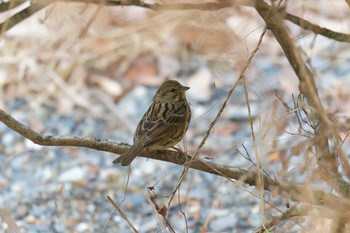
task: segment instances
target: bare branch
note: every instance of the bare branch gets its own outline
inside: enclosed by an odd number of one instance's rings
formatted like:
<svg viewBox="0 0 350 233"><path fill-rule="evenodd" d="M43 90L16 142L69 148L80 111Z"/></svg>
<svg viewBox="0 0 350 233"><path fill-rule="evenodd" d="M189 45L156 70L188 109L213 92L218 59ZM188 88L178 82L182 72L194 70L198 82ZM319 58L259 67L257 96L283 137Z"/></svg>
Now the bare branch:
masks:
<svg viewBox="0 0 350 233"><path fill-rule="evenodd" d="M299 208L295 207L291 208L285 212L281 215L274 217L266 224L265 224L254 231L254 233L259 233L270 232L270 230L282 221L285 220L290 219L294 217L301 216L307 216L308 212L311 210L310 206L306 206Z"/></svg>
<svg viewBox="0 0 350 233"><path fill-rule="evenodd" d="M285 15L285 19L286 19L295 24L306 30L307 30L311 31L315 33L340 42L350 42L350 34L347 34L338 32L322 27L319 26L299 17L286 12Z"/></svg>
<svg viewBox="0 0 350 233"><path fill-rule="evenodd" d="M81 138L77 137L57 136L43 136L19 122L5 112L0 109L0 121L10 128L36 144L47 146L71 146L88 148L115 153L122 153L127 150L130 146L122 143L114 143L107 140L102 140L85 137ZM340 201L338 197L332 194L318 190L309 191L315 194L312 198L308 198L303 195L305 188L302 186L289 183L280 183L263 174L262 177L263 186L265 190L277 192L295 201L299 201L323 206L325 205L331 208L344 210L344 216L350 209L350 205ZM239 180L249 185L256 186L257 184L257 172L253 171L249 171L242 169L233 169L232 167L224 165L220 165L210 161L200 160L196 159L189 163L190 168L231 179ZM143 157L160 160L180 165L183 165L192 158L190 158L183 154L178 152L167 150L162 151L147 151L139 156Z"/></svg>
<svg viewBox="0 0 350 233"><path fill-rule="evenodd" d="M299 90L305 97L312 111L312 125L314 125L314 144L319 165L322 169L320 171L324 179L330 183L342 195L349 197L350 184L342 178L337 168L337 158L335 154L331 153L328 142L329 138L334 134L333 129L329 122L328 118L324 111L319 97L314 78L312 73L303 60L301 55L294 43L285 24L284 24L278 9L270 6L261 0L257 0L255 8L263 19L270 30L280 45L299 80ZM348 162L346 160L342 160L345 170L350 170Z"/></svg>
<svg viewBox="0 0 350 233"><path fill-rule="evenodd" d="M48 146L67 146L84 147L104 151L115 153L123 153L129 146L125 144L118 144L111 142L107 140L101 140L93 138L88 137L78 138L80 137L60 136L43 136L26 126L16 120L4 111L0 109L0 121L10 128L24 137L30 140L34 143L39 145Z"/></svg>

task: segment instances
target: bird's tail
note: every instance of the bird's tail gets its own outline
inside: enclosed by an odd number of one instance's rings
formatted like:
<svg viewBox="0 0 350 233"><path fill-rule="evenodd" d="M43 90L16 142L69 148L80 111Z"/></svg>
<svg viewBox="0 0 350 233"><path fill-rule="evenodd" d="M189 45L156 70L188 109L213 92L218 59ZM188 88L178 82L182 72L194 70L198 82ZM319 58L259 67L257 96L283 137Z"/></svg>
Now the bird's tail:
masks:
<svg viewBox="0 0 350 233"><path fill-rule="evenodd" d="M133 145L125 152L112 162L115 164L116 164L120 163L123 166L128 166L135 158L137 156L143 151L144 147L142 142L138 141Z"/></svg>

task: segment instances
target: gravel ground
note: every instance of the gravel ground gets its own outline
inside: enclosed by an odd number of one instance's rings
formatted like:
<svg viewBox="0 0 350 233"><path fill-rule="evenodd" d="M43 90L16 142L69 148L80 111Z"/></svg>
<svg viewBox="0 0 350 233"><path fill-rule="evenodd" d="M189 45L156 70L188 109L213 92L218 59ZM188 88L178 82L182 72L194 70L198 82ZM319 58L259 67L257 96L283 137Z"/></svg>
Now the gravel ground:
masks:
<svg viewBox="0 0 350 233"><path fill-rule="evenodd" d="M108 194L117 204L124 199L121 208L139 232L164 232L159 216L153 211L148 199L147 187L154 187L160 202L165 202L176 185L183 167L163 162L138 158L132 164L129 183L126 190L128 169L111 164L117 155L83 148L37 146L0 123L0 232L44 233L49 232L94 232L132 232L126 222L107 199ZM120 98L120 92L115 67L115 63L99 66L100 59L92 60L91 64L79 63L68 81L60 78L59 73L47 72L54 50L43 49L42 45L51 44L45 40L38 43L36 38L24 41L29 52L9 56L7 69L0 69L0 77L18 72L17 65L24 70L35 71L29 78L20 76L0 92L1 103L13 117L44 135L86 136L118 142L131 143L136 125L151 101L155 88L136 86L130 92L114 103L111 96L98 94L109 89L111 82L115 85L111 93ZM304 181L308 171L302 171L306 158L302 157L303 150L298 151L288 150L303 143L304 138L292 136L300 134L299 125L288 122L291 118L276 97L275 90L287 102L292 105L292 94L298 94L297 79L278 46L267 46L260 49L246 75L250 101L251 113L254 119L259 151L263 155L262 166L267 173L275 175L282 180ZM168 212L169 220L176 232L253 232L255 228L261 226L263 219L277 214L276 210L265 203L265 212L261 214L261 203L258 192L253 188L234 181L190 169ZM186 140L189 153L194 151L200 143L209 124L214 119L233 80L238 77L226 63L208 62L204 59L179 61L176 57L165 58L158 54L159 66L171 70L156 77L163 77L182 74L181 82L192 87L188 94L191 105L193 116ZM317 36L317 44L313 35L305 35L297 44L311 54L309 63L316 69L317 83L326 112L345 115L338 121L345 120L344 135L348 132L350 76L347 44L334 46L332 41ZM199 156L219 163L245 169L254 169L253 164L237 152L254 156L244 92L241 83L234 91L220 120L214 128ZM76 60L68 58L80 57L85 52L90 53L91 47L75 51L73 55L67 52L57 69L66 70L65 64ZM300 232L300 228L293 222L279 223L274 232ZM272 197L267 193L265 199L281 210L287 209L281 198ZM22 42L11 44L11 37L5 46L9 51L21 49ZM101 50L100 43L90 40L95 52ZM275 116L280 127L267 124ZM53 85L52 80L65 83L59 88ZM88 93L75 96L75 91L82 89ZM312 55L318 51L328 52L319 56ZM102 72L110 69L115 76ZM22 97L15 100L10 94ZM30 63L38 66L30 70ZM350 151L344 142L344 151ZM32 85L19 85L24 81ZM262 28L260 23L253 28ZM244 43L243 49L250 51ZM100 80L104 88L97 85ZM140 63L148 61L147 56ZM61 110L72 109L69 113ZM231 70L226 73L221 68ZM23 87L18 92L17 85ZM106 113L106 105L111 111ZM303 219L298 219L298 223L303 223ZM279 154L274 151L284 150ZM107 105L106 96L110 98ZM33 58L34 54L41 58ZM46 95L39 95L46 91ZM213 87L214 80L217 86Z"/></svg>
<svg viewBox="0 0 350 233"><path fill-rule="evenodd" d="M131 232L129 226L106 198L108 194L118 203L124 198L128 169L111 164L116 155L109 153L80 148L62 147L43 147L31 143L0 123L1 163L0 183L1 191L0 202L3 210L2 217L10 217L16 224L8 227L8 222L2 222L1 229L4 233L9 228L16 232ZM205 228L209 232L250 232L261 224L261 217L259 200L248 192L251 188L243 189L241 184L198 171L191 170L181 187L180 192L173 202L169 211L169 219L176 232L199 232ZM147 198L147 187L153 186L161 201L165 202L173 190L182 171L182 167L168 163L138 158L133 162L126 197L121 207L136 228L143 232L163 232L162 228ZM17 99L10 102L8 111L17 119L44 134L61 135L89 136L118 142L123 141L132 142L132 131L122 133L118 128L114 129L107 122L92 118L78 110L70 115L61 115L48 107L33 110L25 100ZM251 164L237 154L233 148L243 142L242 138L249 136L248 127L240 105L231 103L200 156L213 158L219 155L223 155L216 162L248 168ZM194 116L187 138L189 150L194 150L200 141L204 131L222 103L215 104L219 98L225 94L225 90L217 89L213 95L212 101L204 104L190 96ZM137 87L115 106L123 108L126 115L134 115L129 118L132 125L136 125L139 118L150 102L136 108L126 102L136 103L140 98L150 100L154 92L154 88ZM202 115L211 105L214 109ZM128 105L130 109L125 109Z"/></svg>
<svg viewBox="0 0 350 233"><path fill-rule="evenodd" d="M126 222L106 198L109 194L117 204L126 196L121 208L136 228L141 232L163 232L162 223L158 215L154 213L148 199L147 187L154 187L160 205L168 199L181 174L183 167L163 162L138 158L133 162L128 186L125 190L128 173L128 169L111 164L117 155L88 149L67 147L44 147L36 145L17 134L0 123L0 182L1 232L27 232L31 233L54 232L132 232ZM261 203L258 192L252 187L199 171L190 170L168 212L169 220L176 232L229 232L252 232L261 225L262 216L270 217L279 213L266 203L264 213L261 213ZM98 118L84 109L75 108L70 114L58 113L54 107L42 105L38 107L23 99L15 99L8 102L7 111L16 119L45 135L55 135L86 136L118 142L131 143L134 130L140 118L149 105L156 88L137 86L113 106L116 115ZM262 134L267 140L259 142L262 155L267 156L262 159L264 170L283 179L303 182L308 174L301 171L305 162L302 157L288 154L293 152L286 151L288 162L287 168L292 170L285 171L279 157L275 158L270 148L292 148L303 142L287 133L276 132L271 135L271 125L264 126L264 119L271 119L271 115L277 112L277 116L284 116L280 106L274 105L275 95L271 96L271 91L284 89L285 83L277 81L283 71L277 67L264 69L267 64L256 62L256 66L265 72L264 77L269 77L270 85L258 80L251 83L249 90L251 112L256 121L256 135ZM254 155L243 88L239 85L235 90L224 112L199 156L206 159L211 159L218 163L245 169L253 169L252 163L238 153ZM193 114L191 125L186 137L188 151L193 152L199 144L209 124L215 117L227 92L227 87L233 83L223 79L222 86L215 88L204 86L200 89L193 88L188 94ZM300 228L294 223L287 221L280 224L275 228L275 232L300 232ZM279 198L272 198L268 192L264 197L281 210L286 210L286 204ZM346 79L340 79L336 76L329 83L346 89ZM342 110L346 105L336 104L337 92L332 92L334 107ZM290 124L286 129L290 132L298 128ZM186 84L197 85L186 79L179 79ZM291 99L291 95L287 92L283 97ZM327 93L328 89L324 87L321 92ZM104 116L102 109L100 115Z"/></svg>
<svg viewBox="0 0 350 233"><path fill-rule="evenodd" d="M1 232L27 232L31 233L54 232L132 232L126 222L106 198L109 194L117 204L126 196L121 208L136 228L141 232L163 232L162 223L158 215L154 213L148 199L147 187L154 187L160 204L165 203L173 190L182 172L183 167L163 162L138 158L132 163L130 178L127 189L125 189L129 169L111 164L116 155L88 149L67 147L44 147L36 145L0 123L0 180ZM252 232L261 225L262 216L272 216L279 213L271 207L265 204L265 212L261 213L261 202L255 189L237 182L201 172L190 170L173 202L168 212L170 223L176 232L228 232ZM113 106L118 114L113 121L91 115L85 110L77 108L70 114L63 115L50 106L35 107L22 98L9 101L6 109L13 117L42 134L53 135L87 136L119 142L131 143L133 132L140 118L149 105L156 89L137 86ZM202 158L211 159L218 163L251 170L254 165L237 152L253 155L253 148L249 130L243 88L239 86L235 91L220 119L199 156ZM201 141L206 129L215 116L223 101L230 83L224 83L223 87L191 90L188 94L193 114L191 125L186 137L188 151L194 151ZM250 85L249 93L252 116L258 119L256 133L270 134L260 125L264 118L264 109L270 109L268 114L275 112L268 104L273 102L267 93L273 89L282 89L279 85L265 85L259 81ZM307 175L294 168L302 167L304 162L302 158L293 156L289 162L290 171L281 174L281 163L274 160L272 154L266 153L267 158L263 158L263 167L268 173L278 175L283 179L303 182ZM300 142L289 134L281 133L270 137L275 140L264 140L261 147L263 154L273 147L278 148L274 143L278 142L282 148L295 146ZM275 228L275 232L300 232L300 228L289 222L283 222ZM264 198L282 210L286 210L286 204L279 198L272 198L268 192ZM265 69L272 82L276 83L280 72L276 69ZM287 130L294 130L291 124ZM258 62L257 66L267 66ZM274 72L270 77L267 72ZM183 79L183 83L191 82Z"/></svg>

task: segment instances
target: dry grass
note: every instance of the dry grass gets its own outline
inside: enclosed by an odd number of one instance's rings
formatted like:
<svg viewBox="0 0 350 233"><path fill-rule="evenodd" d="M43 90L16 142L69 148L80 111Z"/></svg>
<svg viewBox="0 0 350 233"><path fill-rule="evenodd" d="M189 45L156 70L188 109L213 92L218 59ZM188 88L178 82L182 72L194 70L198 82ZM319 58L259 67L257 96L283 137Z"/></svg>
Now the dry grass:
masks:
<svg viewBox="0 0 350 233"><path fill-rule="evenodd" d="M303 91L312 89L310 83L300 89L303 94L299 96L298 84L304 81L296 76L274 35L269 31L263 37L261 45L256 46L266 24L252 6L234 6L215 11L191 10L155 11L133 6L117 7L59 2L50 5L7 32L0 43L0 108L6 110L9 101L18 98L26 100L33 110L46 106L53 106L59 114L70 114L77 108L96 118L110 122L111 127L133 126L114 105L136 85L156 86L167 77L179 77L185 79L205 65L212 75L211 81L224 88L242 78L239 86L245 88L246 106L250 107L253 98L248 90L253 90L263 99L260 103L264 109L258 117L249 116L251 136L248 140L253 150L241 151L241 155L251 163L252 168L260 178L255 184L256 188L251 194L261 201L260 209L263 226L256 231L263 232L289 232L291 224L299 232L347 232L349 223L349 190L344 190L349 179L348 160L349 109L350 71L344 67L349 56L348 43L324 38L289 22L285 21L295 46L293 52L300 54L304 62L312 71L312 80L316 82L317 90L308 96ZM309 1L283 2L286 11L320 26L343 33L349 33L349 8L344 1L323 1ZM281 185L298 183L303 191L299 193L270 189L264 184L265 170ZM294 202L292 210L285 211L265 199L267 189L273 198L282 198ZM314 191L319 189L328 194L334 194L344 204L344 208L330 206L331 200L320 200ZM246 177L242 176L240 180L232 183L232 189L239 188L244 192ZM2 214L4 221L15 226L9 214ZM249 65L248 58L257 47L257 52ZM312 104L316 98L320 99L321 107ZM110 120L111 116L119 118L118 123ZM220 152L212 151L213 157L220 156ZM318 138L320 124L324 133ZM271 68L279 69L279 72L267 72ZM324 138L329 144L319 145ZM214 121L217 127L224 122ZM207 222L202 227L206 233ZM242 69L248 64L248 70ZM340 78L333 78L338 73ZM243 76L234 75L241 72Z"/></svg>

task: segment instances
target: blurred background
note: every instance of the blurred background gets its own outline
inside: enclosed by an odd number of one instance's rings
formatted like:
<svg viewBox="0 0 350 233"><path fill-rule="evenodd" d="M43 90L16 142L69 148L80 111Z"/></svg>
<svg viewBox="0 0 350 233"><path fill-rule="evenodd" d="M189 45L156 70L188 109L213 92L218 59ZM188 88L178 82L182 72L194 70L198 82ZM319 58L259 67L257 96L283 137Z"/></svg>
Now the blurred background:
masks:
<svg viewBox="0 0 350 233"><path fill-rule="evenodd" d="M253 7L238 4L216 10L153 10L136 6L120 6L79 3L66 1L48 4L39 11L8 30L3 30L0 45L0 108L34 130L44 135L91 137L116 142L132 143L133 134L138 122L151 103L154 93L165 79L175 79L192 88L187 92L193 115L185 142L178 145L191 153L196 151L209 125L214 119L233 84L238 80L240 72L257 45L265 24ZM111 164L117 155L88 149L68 147L45 147L36 145L0 123L0 212L2 232L131 232L129 226L106 198L109 194L118 204L126 196L121 208L140 232L164 232L147 198L147 187L154 186L157 193L166 200L176 185L183 167L169 163L138 158L132 163L129 184L125 189L129 169ZM287 112L279 97L291 106L299 93L298 80L279 45L268 30L257 53L245 74L245 78L253 122L263 169L269 174L283 180L303 182L312 176L305 166L316 163L309 147L307 133L301 131L293 113ZM272 206L262 204L254 187L191 169L169 209L169 220L177 232L251 232L262 224L263 219L278 213ZM335 41L302 29L285 20L293 39L314 73L320 95L327 113L333 114L344 138L349 129L350 100L350 56L349 44ZM200 158L242 169L255 169L255 159L244 87L241 81L234 91L222 115L199 154ZM349 7L345 1L299 1L282 1L285 10L321 26L345 33L350 32ZM276 227L275 232L303 232L299 225L287 220ZM282 210L288 209L282 199L266 192L266 199ZM327 227L327 222L310 227L310 232L317 232L317 226ZM9 16L2 12L0 18L4 22ZM349 153L348 138L343 149ZM316 187L322 187L322 183L315 182ZM200 4L204 1L190 1Z"/></svg>

